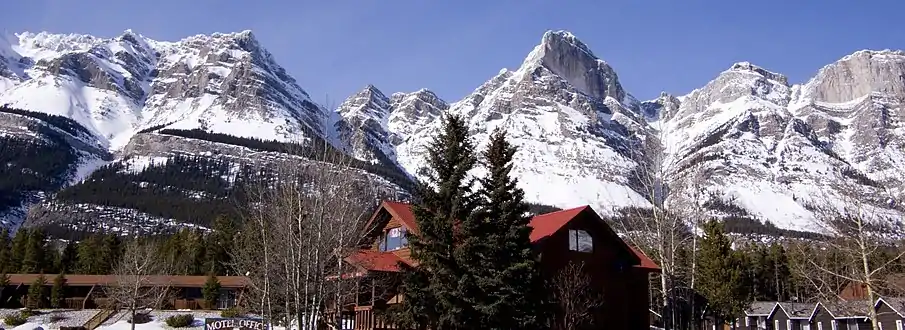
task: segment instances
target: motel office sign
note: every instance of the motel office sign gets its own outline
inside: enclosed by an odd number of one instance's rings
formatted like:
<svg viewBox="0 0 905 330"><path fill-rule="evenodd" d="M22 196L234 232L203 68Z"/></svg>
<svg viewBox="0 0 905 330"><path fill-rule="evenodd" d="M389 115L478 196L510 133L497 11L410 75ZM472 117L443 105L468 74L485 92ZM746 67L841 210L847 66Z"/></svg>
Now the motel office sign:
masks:
<svg viewBox="0 0 905 330"><path fill-rule="evenodd" d="M238 318L205 318L205 330L264 330L266 328L262 319Z"/></svg>

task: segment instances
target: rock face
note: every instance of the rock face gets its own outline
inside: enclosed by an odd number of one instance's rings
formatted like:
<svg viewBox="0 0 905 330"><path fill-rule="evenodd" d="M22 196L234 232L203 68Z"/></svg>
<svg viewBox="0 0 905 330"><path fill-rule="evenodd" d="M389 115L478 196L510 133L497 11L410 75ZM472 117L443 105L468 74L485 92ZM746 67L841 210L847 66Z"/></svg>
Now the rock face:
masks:
<svg viewBox="0 0 905 330"><path fill-rule="evenodd" d="M783 229L814 231L814 207L857 198L877 207L883 214L899 217L905 209L905 134L903 102L905 98L905 53L897 51L859 51L821 69L814 78L802 85L792 85L785 76L747 62L734 63L701 88L681 97L663 93L657 99L639 102L624 89L614 69L594 55L590 48L567 31L548 31L515 72L504 69L459 102L452 103L446 112L463 116L469 121L474 141L482 148L495 128L505 129L519 149L513 170L531 201L565 207L589 203L604 214L625 206L648 206L657 202L678 210L696 200L717 215L731 215L765 220ZM424 164L425 146L440 129L440 111L418 116L399 117L394 130L386 125L358 125L360 130L394 138L369 140L372 146L413 174ZM380 107L372 122L383 123L395 113L391 107ZM365 111L352 116L345 106L340 108L341 117L364 121Z"/></svg>
<svg viewBox="0 0 905 330"><path fill-rule="evenodd" d="M187 129L200 128L239 136L283 140L319 139L327 134L328 111L311 101L309 97L259 43L250 31L228 34L198 35L175 42L161 42L149 39L128 30L116 38L105 39L82 35L65 35L21 33L15 42L0 40L0 75L4 80L0 104L71 117L100 137L98 143L106 147L119 148L137 131L152 126Z"/></svg>

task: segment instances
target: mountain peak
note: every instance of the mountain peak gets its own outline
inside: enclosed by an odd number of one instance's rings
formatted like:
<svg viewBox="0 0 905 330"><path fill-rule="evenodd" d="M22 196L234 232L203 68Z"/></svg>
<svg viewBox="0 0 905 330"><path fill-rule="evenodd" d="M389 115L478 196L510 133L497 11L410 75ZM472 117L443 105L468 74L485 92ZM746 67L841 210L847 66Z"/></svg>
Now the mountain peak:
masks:
<svg viewBox="0 0 905 330"><path fill-rule="evenodd" d="M561 30L556 32L551 30L544 33L541 42L529 54L518 71L524 74L534 73L537 68L543 67L564 80L586 95L601 99L612 97L621 102L625 99L626 94L618 80L615 70L604 61L596 57L592 51L571 32Z"/></svg>
<svg viewBox="0 0 905 330"><path fill-rule="evenodd" d="M767 70L762 67L758 66L746 61L734 63L729 69L723 72L745 72L757 74L769 79L773 80L778 81L785 85L788 85L788 81L787 77L779 73L774 72Z"/></svg>

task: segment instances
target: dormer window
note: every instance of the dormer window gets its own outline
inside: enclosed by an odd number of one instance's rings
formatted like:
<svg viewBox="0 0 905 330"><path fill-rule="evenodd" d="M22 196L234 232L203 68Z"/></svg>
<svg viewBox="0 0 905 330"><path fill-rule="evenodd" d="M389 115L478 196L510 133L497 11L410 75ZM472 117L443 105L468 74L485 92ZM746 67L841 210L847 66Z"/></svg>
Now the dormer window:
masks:
<svg viewBox="0 0 905 330"><path fill-rule="evenodd" d="M573 229L568 231L569 237L569 248L571 251L584 252L588 253L593 252L593 240L591 236L587 231L578 229Z"/></svg>
<svg viewBox="0 0 905 330"><path fill-rule="evenodd" d="M407 246L406 230L401 227L396 227L388 229L384 232L380 239L379 250L384 252L397 250Z"/></svg>

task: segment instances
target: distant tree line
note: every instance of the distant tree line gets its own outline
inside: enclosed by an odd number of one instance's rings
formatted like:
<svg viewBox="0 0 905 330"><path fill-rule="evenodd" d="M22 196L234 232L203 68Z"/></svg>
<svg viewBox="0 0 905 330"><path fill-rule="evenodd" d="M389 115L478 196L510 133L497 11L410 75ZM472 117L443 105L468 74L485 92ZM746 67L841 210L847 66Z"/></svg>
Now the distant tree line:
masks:
<svg viewBox="0 0 905 330"><path fill-rule="evenodd" d="M374 164L356 159L334 148L321 139L316 139L310 143L306 144L291 143L253 138L239 137L227 134L210 132L200 129L185 130L169 129L162 129L158 133L227 144L245 147L259 151L285 153L305 157L316 160L335 163L340 161L345 166L357 168L382 177L404 188L410 188L414 186L410 177L398 167L380 163Z"/></svg>
<svg viewBox="0 0 905 330"><path fill-rule="evenodd" d="M48 113L37 112L14 108L7 105L0 105L0 112L25 116L41 120L70 134L77 137L82 136L89 136L91 135L89 131L77 122L69 118L63 116L47 114Z"/></svg>
<svg viewBox="0 0 905 330"><path fill-rule="evenodd" d="M0 136L0 181L0 212L19 206L28 194L36 192L49 192L60 188L70 177L73 165L78 160L75 151L52 130L42 126L35 126L36 131L43 133L46 140L26 139L13 136Z"/></svg>
<svg viewBox="0 0 905 330"><path fill-rule="evenodd" d="M54 274L58 273L73 274L104 275L111 274L122 256L124 246L131 240L146 240L157 246L161 258L171 265L172 275L230 275L230 259L236 243L235 238L240 225L234 220L225 216L219 216L213 223L213 229L209 231L195 230L183 230L173 235L166 236L134 237L122 237L112 233L97 233L90 235L79 241L72 240L66 241L50 240L40 229L22 228L10 237L8 229L0 229L0 274L26 273L31 274Z"/></svg>
<svg viewBox="0 0 905 330"><path fill-rule="evenodd" d="M243 187L258 181L263 174L252 167L238 164L222 159L217 159L201 156L176 155L161 163L151 164L137 171L127 168L127 164L117 162L103 166L94 172L82 183L65 188L56 195L57 199L74 203L86 203L134 209L147 214L205 226L210 225L218 214L225 214L233 218L239 217L238 205L243 205L246 199Z"/></svg>

